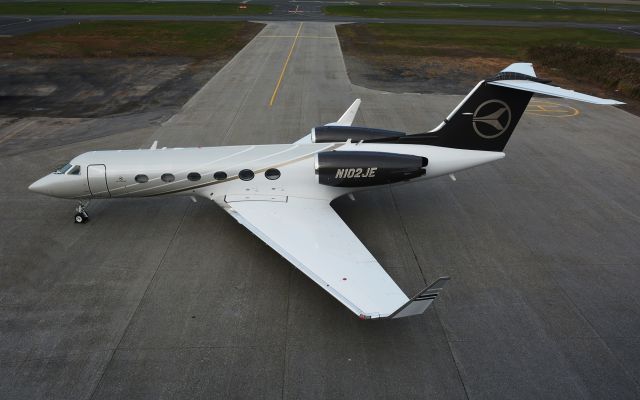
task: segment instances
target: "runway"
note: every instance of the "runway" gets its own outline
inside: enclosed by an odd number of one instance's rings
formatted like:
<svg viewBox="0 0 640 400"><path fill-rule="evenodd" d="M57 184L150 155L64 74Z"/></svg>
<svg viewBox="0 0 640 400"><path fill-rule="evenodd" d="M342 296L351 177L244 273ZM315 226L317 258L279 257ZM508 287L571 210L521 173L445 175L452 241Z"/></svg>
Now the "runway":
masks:
<svg viewBox="0 0 640 400"><path fill-rule="evenodd" d="M72 224L73 202L40 197L27 191L28 184L79 153L99 149L141 148L158 139L160 147L287 143L306 135L313 126L334 121L358 96L364 100L356 124L412 132L431 130L461 100L460 96L396 94L375 91L350 84L332 22L272 22L225 66L175 116L163 124L0 158L4 179L0 181L0 367L0 399L222 398L435 399L639 398L640 394L640 245L640 194L638 118L619 109L539 99L523 118L506 149L507 159L458 174L456 183L446 178L356 194L356 202L341 198L333 203L336 210L407 294L413 293L438 276L449 275L453 278L433 308L421 317L389 321L361 321L213 203L178 198L95 201L90 207L91 222L85 225ZM562 108L563 114L543 111Z"/></svg>

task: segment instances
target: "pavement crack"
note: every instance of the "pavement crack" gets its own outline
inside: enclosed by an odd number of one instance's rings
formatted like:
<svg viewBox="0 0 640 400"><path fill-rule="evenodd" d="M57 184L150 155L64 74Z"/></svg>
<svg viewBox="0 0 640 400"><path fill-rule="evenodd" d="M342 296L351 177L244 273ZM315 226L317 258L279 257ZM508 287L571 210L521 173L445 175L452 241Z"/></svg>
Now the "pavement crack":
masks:
<svg viewBox="0 0 640 400"><path fill-rule="evenodd" d="M290 311L290 302L291 290L293 278L294 270L290 268L289 276L289 280L287 294L287 303L286 310L285 327L284 338L283 361L283 368L281 384L281 398L284 399L285 397L285 389L287 370L287 355L288 345L287 347L288 339L288 330Z"/></svg>
<svg viewBox="0 0 640 400"><path fill-rule="evenodd" d="M190 201L185 208L184 212L173 234L166 247L160 260L157 264L152 276L149 280L144 292L140 298L133 313L131 315L116 345L111 352L108 360L105 364L100 376L87 399L93 399L102 381L109 366L113 360L114 355L120 347L123 339L128 331L134 318L138 313L143 300L149 292L151 285L155 280L158 271L160 267L164 262L165 258L184 222L188 211L191 207Z"/></svg>
<svg viewBox="0 0 640 400"><path fill-rule="evenodd" d="M391 195L393 206L396 213L404 234L407 240L408 245L411 250L415 261L419 269L425 285L428 283L421 265L419 261L413 244L406 228L404 221L397 205L397 201L391 187L389 191ZM458 378L464 392L467 400L469 399L469 395L461 374L458 363L453 353L450 340L448 336L436 307L432 307L436 314L437 319L443 335L446 341L450 356L455 367Z"/></svg>
<svg viewBox="0 0 640 400"><path fill-rule="evenodd" d="M406 237L407 241L406 241L410 248L415 262L419 269L425 285L428 283L425 277L424 272L421 266L412 242L405 225L404 221L397 205L397 202L392 188L388 188L391 196L393 206L396 214L398 215L398 219L402 228L404 236Z"/></svg>

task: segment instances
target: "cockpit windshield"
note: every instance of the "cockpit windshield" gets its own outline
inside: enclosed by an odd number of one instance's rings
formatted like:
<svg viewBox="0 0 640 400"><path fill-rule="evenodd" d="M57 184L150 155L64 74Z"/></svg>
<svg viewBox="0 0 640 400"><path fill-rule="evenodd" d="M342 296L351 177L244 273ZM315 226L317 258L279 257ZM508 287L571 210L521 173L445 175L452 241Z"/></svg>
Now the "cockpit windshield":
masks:
<svg viewBox="0 0 640 400"><path fill-rule="evenodd" d="M56 169L54 172L56 174L63 174L72 167L72 165L68 163L69 164L66 164L57 168Z"/></svg>

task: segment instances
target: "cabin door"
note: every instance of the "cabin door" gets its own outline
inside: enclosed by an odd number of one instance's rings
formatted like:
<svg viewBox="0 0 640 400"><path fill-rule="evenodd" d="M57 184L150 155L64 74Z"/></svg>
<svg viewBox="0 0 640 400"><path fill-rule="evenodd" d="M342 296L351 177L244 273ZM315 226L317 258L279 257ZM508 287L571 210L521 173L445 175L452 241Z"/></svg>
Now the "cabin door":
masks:
<svg viewBox="0 0 640 400"><path fill-rule="evenodd" d="M87 168L87 177L89 188L91 193L94 198L107 198L111 197L110 193L108 189L106 177L106 166L101 164L99 165L89 165Z"/></svg>

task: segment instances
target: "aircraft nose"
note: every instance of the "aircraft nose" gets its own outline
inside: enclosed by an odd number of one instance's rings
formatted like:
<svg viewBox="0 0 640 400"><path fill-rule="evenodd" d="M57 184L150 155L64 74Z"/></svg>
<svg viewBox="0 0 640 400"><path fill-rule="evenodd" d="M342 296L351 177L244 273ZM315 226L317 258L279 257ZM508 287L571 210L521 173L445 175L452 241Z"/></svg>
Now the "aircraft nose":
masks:
<svg viewBox="0 0 640 400"><path fill-rule="evenodd" d="M48 195L49 193L49 182L48 177L44 177L32 183L28 188L30 191L42 194Z"/></svg>

